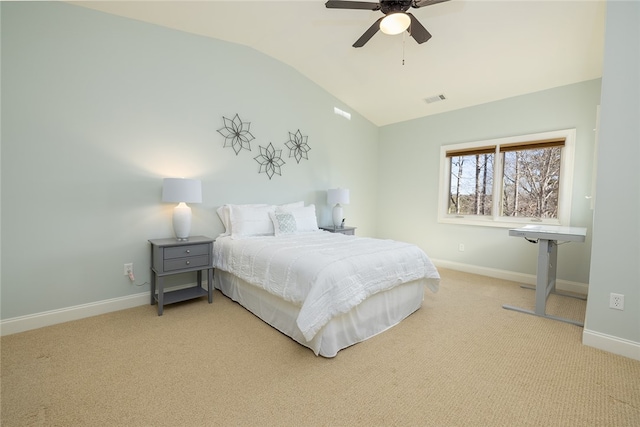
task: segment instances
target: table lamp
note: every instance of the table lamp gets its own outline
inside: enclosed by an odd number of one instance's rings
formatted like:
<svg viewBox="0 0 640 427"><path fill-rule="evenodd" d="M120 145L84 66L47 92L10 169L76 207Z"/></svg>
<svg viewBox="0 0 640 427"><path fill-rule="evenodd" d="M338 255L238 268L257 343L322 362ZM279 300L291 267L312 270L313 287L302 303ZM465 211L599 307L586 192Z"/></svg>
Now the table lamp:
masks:
<svg viewBox="0 0 640 427"><path fill-rule="evenodd" d="M335 205L332 212L332 216L334 227L340 227L342 224L343 215L343 211L342 204L349 204L349 189L337 188L335 189L329 189L327 192L327 201L329 205Z"/></svg>
<svg viewBox="0 0 640 427"><path fill-rule="evenodd" d="M191 208L185 203L201 203L202 199L201 180L178 178L165 178L163 181L162 202L176 202L179 204L174 208L173 215L173 227L177 240L182 241L187 241L190 232L192 215Z"/></svg>

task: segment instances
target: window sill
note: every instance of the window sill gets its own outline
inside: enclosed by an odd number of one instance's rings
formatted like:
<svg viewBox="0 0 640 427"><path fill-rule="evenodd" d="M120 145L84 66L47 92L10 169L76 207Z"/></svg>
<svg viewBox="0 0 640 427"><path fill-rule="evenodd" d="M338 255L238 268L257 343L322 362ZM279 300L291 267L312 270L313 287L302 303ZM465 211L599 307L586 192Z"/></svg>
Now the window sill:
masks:
<svg viewBox="0 0 640 427"><path fill-rule="evenodd" d="M504 220L482 219L469 216L463 216L461 217L455 216L438 217L438 223L447 224L465 225L486 227L503 228L517 228L532 224L537 225L549 225L562 226L561 222L558 220L538 220L526 219L524 218L520 220Z"/></svg>

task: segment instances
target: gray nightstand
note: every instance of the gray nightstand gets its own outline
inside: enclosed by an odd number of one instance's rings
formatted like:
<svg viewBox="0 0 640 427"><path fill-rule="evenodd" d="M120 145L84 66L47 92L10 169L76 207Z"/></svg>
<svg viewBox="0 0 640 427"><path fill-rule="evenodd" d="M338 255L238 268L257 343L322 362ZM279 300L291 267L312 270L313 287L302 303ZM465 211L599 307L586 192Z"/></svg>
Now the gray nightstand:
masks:
<svg viewBox="0 0 640 427"><path fill-rule="evenodd" d="M158 305L158 316L162 315L164 305L196 298L208 295L208 302L212 304L213 292L213 244L214 240L205 236L191 236L188 241L179 241L174 238L148 240L151 244L151 306L157 301ZM171 291L165 293L164 288L163 278L169 275L182 273L197 271L197 286ZM202 288L202 270L208 271L207 290Z"/></svg>
<svg viewBox="0 0 640 427"><path fill-rule="evenodd" d="M347 235L355 235L355 231L357 227L351 227L347 226L341 227L327 226L323 226L325 227L318 227L322 230L328 231L334 233L341 233Z"/></svg>

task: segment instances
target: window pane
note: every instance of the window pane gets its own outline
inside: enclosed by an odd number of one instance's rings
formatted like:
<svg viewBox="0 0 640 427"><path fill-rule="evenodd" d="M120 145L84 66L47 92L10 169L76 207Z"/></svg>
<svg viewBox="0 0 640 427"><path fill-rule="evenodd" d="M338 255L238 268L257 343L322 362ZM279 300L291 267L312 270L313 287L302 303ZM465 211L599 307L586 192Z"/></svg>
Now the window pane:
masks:
<svg viewBox="0 0 640 427"><path fill-rule="evenodd" d="M502 197L502 215L516 217L551 218L558 218L558 200L560 177L561 151L562 147L531 149L506 152L502 153L504 167Z"/></svg>
<svg viewBox="0 0 640 427"><path fill-rule="evenodd" d="M492 153L488 154L481 154L454 156L449 157L451 174L450 178L448 212L449 214L468 215L491 215L492 202L493 170L494 158L495 154Z"/></svg>

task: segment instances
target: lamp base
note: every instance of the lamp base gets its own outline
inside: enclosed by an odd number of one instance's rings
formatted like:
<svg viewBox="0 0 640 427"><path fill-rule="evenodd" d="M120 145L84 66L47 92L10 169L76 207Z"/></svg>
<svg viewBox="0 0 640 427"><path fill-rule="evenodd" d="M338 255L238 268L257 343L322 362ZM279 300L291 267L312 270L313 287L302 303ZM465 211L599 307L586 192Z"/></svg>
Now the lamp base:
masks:
<svg viewBox="0 0 640 427"><path fill-rule="evenodd" d="M343 209L342 207L339 203L334 206L332 213L332 216L333 224L335 228L340 228L342 224L343 214Z"/></svg>
<svg viewBox="0 0 640 427"><path fill-rule="evenodd" d="M173 216L173 224L174 232L178 241L187 241L190 233L192 215L191 208L181 201L174 209Z"/></svg>

